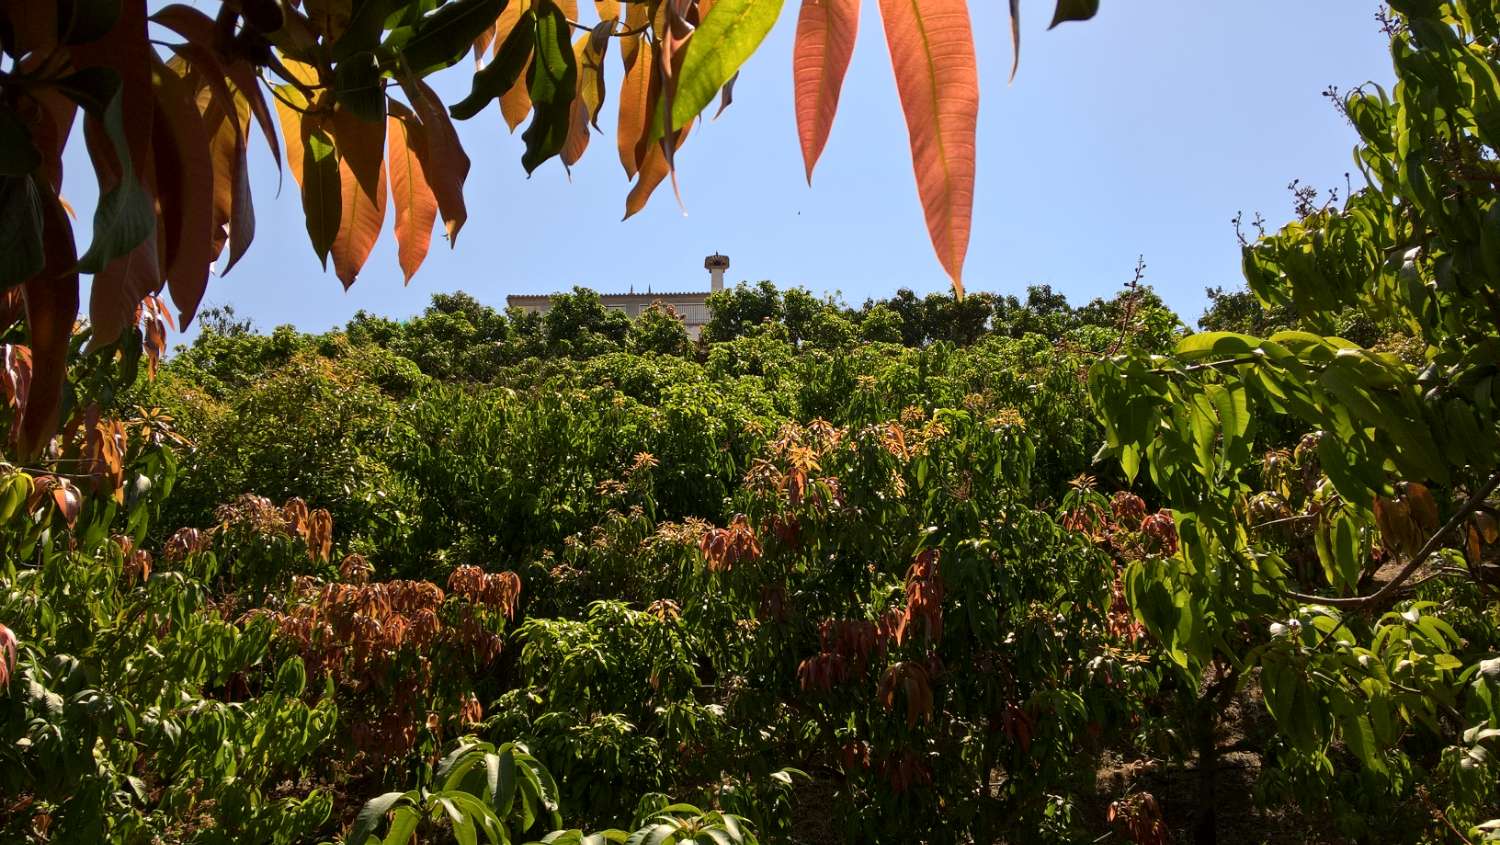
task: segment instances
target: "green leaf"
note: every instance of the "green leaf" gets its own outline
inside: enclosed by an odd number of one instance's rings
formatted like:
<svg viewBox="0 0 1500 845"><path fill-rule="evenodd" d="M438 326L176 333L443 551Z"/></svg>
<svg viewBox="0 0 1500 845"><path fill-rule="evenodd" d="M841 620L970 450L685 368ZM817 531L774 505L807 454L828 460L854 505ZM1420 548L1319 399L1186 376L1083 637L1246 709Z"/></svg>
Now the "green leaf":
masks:
<svg viewBox="0 0 1500 845"><path fill-rule="evenodd" d="M366 845L386 815L396 804L404 799L409 800L410 793L402 792L388 792L370 800L359 812L349 834L344 841L349 845Z"/></svg>
<svg viewBox="0 0 1500 845"><path fill-rule="evenodd" d="M390 10L391 0L354 0L355 6L347 27L339 38L332 46L330 56L336 64L356 54L372 51L380 44L380 37L385 27L385 21Z"/></svg>
<svg viewBox="0 0 1500 845"><path fill-rule="evenodd" d="M572 101L576 95L577 66L569 35L569 26L562 11L553 0L541 0L537 6L534 53L528 72L528 89L533 105L533 120L522 135L526 148L521 161L528 173L534 172L539 165L560 152L566 140L570 125Z"/></svg>
<svg viewBox="0 0 1500 845"><path fill-rule="evenodd" d="M391 824L386 836L382 841L382 845L406 845L410 842L421 819L421 814L412 806L403 805L395 808L392 818Z"/></svg>
<svg viewBox="0 0 1500 845"><path fill-rule="evenodd" d="M411 28L411 35L400 50L407 65L416 76L423 77L434 71L457 63L471 48L475 39L488 27L493 25L505 7L507 0L454 0L439 7L435 12L420 19Z"/></svg>
<svg viewBox="0 0 1500 845"><path fill-rule="evenodd" d="M492 101L510 91L515 85L531 56L535 35L535 15L531 10L527 10L511 31L490 62L474 75L469 95L450 108L450 115L456 119L467 120L476 115Z"/></svg>
<svg viewBox="0 0 1500 845"><path fill-rule="evenodd" d="M370 52L365 52L350 57L338 63L335 69L334 92L337 101L352 113L364 121L373 122L383 121L386 117L385 96L381 70L374 54Z"/></svg>
<svg viewBox="0 0 1500 845"><path fill-rule="evenodd" d="M497 815L502 819L506 819L510 816L516 792L516 764L514 752L510 747L505 747L499 752L498 771L498 787L492 798Z"/></svg>
<svg viewBox="0 0 1500 845"><path fill-rule="evenodd" d="M1239 333L1219 331L1221 332L1203 332L1190 335L1179 342L1175 350L1178 357L1188 361L1206 358L1230 358L1246 356L1254 351L1259 342L1256 338Z"/></svg>
<svg viewBox="0 0 1500 845"><path fill-rule="evenodd" d="M338 156L332 135L311 120L303 120L302 125L304 136L304 175L302 190L307 229L312 246L326 269L328 255L338 231L342 202Z"/></svg>
<svg viewBox="0 0 1500 845"><path fill-rule="evenodd" d="M40 198L31 177L5 175L0 177L0 291L19 284L41 272L45 265L45 256L43 250L43 220Z"/></svg>
<svg viewBox="0 0 1500 845"><path fill-rule="evenodd" d="M672 105L672 127L674 131L681 128L703 111L761 43L779 16L783 0L717 0L688 43Z"/></svg>
<svg viewBox="0 0 1500 845"><path fill-rule="evenodd" d="M1049 30L1064 22L1073 21L1085 21L1095 16L1099 7L1099 0L1058 0L1053 19L1049 26Z"/></svg>
<svg viewBox="0 0 1500 845"><path fill-rule="evenodd" d="M79 271L96 274L115 258L127 254L154 232L156 217L150 199L137 180L124 131L122 84L115 71L102 67L90 67L58 80L56 86L101 124L115 151L121 170L119 183L98 201L94 218L94 236L89 248L79 261Z"/></svg>

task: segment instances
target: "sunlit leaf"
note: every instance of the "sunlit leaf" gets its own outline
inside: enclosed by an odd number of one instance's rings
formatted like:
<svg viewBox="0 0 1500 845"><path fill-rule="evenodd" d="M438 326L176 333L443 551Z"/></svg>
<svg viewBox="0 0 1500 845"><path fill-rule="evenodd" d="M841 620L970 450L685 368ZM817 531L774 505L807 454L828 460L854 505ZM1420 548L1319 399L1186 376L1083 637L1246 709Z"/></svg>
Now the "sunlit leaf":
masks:
<svg viewBox="0 0 1500 845"><path fill-rule="evenodd" d="M915 175L931 239L940 262L953 281L956 294L962 296L962 269L969 240L974 191L976 126L979 101L977 65L966 0L881 0L880 7L898 88L909 131Z"/></svg>
<svg viewBox="0 0 1500 845"><path fill-rule="evenodd" d="M387 165L389 172L391 200L394 209L395 225L399 261L408 283L422 263L429 249L432 229L437 215L437 204L421 162L426 156L425 131L414 115L406 114L399 117L393 113L388 119Z"/></svg>
<svg viewBox="0 0 1500 845"><path fill-rule="evenodd" d="M796 118L807 178L811 184L812 173L826 143L836 114L842 86L856 40L859 16L860 0L802 0L793 51L793 73Z"/></svg>
<svg viewBox="0 0 1500 845"><path fill-rule="evenodd" d="M533 107L533 120L522 135L527 147L521 161L528 173L534 172L541 163L558 154L566 141L571 114L571 105L576 95L577 72L566 16L553 0L542 0L536 6L536 32L535 51L527 77L527 88Z"/></svg>
<svg viewBox="0 0 1500 845"><path fill-rule="evenodd" d="M384 163L385 123L370 123L341 108L336 108L330 122L336 147L340 181L341 218L337 232L330 250L337 275L346 288L352 285L378 238L385 218L387 191Z"/></svg>
<svg viewBox="0 0 1500 845"><path fill-rule="evenodd" d="M687 44L671 107L673 129L682 128L706 107L761 43L779 15L783 0L717 0Z"/></svg>

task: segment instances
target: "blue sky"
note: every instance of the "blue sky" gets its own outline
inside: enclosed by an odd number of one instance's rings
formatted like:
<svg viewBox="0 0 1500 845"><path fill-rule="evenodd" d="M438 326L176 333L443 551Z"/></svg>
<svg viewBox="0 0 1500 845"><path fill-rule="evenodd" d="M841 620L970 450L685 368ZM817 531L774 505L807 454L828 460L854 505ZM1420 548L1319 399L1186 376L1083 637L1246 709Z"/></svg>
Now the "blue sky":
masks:
<svg viewBox="0 0 1500 845"><path fill-rule="evenodd" d="M967 289L1020 294L1028 284L1049 283L1076 303L1110 293L1131 278L1137 255L1145 255L1148 282L1192 323L1203 309L1205 285L1239 285L1238 249L1229 219L1240 209L1278 224L1290 216L1289 180L1343 189L1355 136L1320 94L1326 86L1390 80L1386 42L1373 18L1376 2L1281 0L1208 4L1158 0L1104 0L1097 19L1047 32L1051 0L1023 3L1023 61L1014 86L1005 84L1011 58L1004 0L971 3L980 59L982 98L974 227L965 273ZM508 293L554 291L580 283L600 290L699 289L707 285L702 256L717 250L731 256L730 281L763 279L839 294L852 305L908 287L924 293L949 284L931 249L911 173L907 139L875 0L864 2L860 34L833 133L810 188L805 183L792 108L790 59L797 4L789 0L774 31L742 71L733 106L717 121L696 131L678 158L687 214L683 215L665 184L642 214L621 223L627 184L613 148L613 99L605 102L603 128L569 178L557 160L527 179L519 163L521 139L508 133L495 107L458 127L474 164L468 182L469 219L453 251L437 233L427 262L408 286L403 286L390 229L349 292L321 268L307 241L294 183L288 174L278 197L275 166L263 151L252 164L258 226L255 244L228 276L210 281L206 304L230 304L265 330L286 322L313 331L341 324L360 309L397 317L420 312L434 292L464 290L499 308ZM449 103L467 93L467 63L439 74L435 85ZM80 138L70 148L71 174L86 174ZM86 215L91 196L71 196ZM89 191L74 175L70 195ZM618 77L618 56L612 51L607 65Z"/></svg>

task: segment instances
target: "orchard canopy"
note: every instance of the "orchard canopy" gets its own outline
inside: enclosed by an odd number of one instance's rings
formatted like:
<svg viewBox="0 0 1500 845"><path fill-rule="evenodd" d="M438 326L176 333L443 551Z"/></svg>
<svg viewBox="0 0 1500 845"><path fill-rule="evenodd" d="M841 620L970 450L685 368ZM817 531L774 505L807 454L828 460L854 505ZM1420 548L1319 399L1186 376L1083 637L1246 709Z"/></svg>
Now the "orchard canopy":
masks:
<svg viewBox="0 0 1500 845"><path fill-rule="evenodd" d="M246 151L257 134L299 185L310 245L346 286L353 283L392 212L401 267L408 281L423 262L438 217L451 246L465 223L464 183L471 164L452 125L497 104L512 132L525 122L522 164L529 173L555 157L569 167L584 154L609 99L617 105L617 152L632 185L624 216L638 212L664 180L676 181L673 159L704 109L728 107L738 70L782 13L782 0L597 0L586 16L577 0L222 0L215 16L185 4L149 4L144 0L42 0L5 4L0 13L0 317L25 315L31 341L26 358L5 364L28 383L16 451L34 456L56 429L82 274L91 274L88 350L111 347L130 334L155 362L173 318L156 297L166 288L182 326L192 321L216 262L226 274L250 246L256 230ZM880 11L909 131L916 179L935 251L959 293L972 209L978 89L974 39L965 0L881 0ZM809 181L831 129L858 27L859 0L805 0L800 8L794 58L796 116ZM90 236L75 238L61 162L79 112L100 195ZM457 103L443 104L425 79L474 54L471 92ZM1093 17L1098 0L1059 0L1053 22ZM606 91L604 67L613 46L625 70L618 91Z"/></svg>

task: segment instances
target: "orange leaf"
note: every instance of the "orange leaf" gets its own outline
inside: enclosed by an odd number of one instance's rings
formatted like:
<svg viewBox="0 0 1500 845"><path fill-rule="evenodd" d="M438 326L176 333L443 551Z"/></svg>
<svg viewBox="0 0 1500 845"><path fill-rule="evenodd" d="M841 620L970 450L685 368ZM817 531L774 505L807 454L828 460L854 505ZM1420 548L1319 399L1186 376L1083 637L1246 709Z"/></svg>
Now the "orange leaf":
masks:
<svg viewBox="0 0 1500 845"><path fill-rule="evenodd" d="M522 73L518 75L516 84L508 91L500 97L500 109L510 131L514 131L519 124L524 121L531 108L530 96L525 81L527 68L523 68ZM492 51L498 51L522 17L528 3L523 0L508 3L496 22Z"/></svg>
<svg viewBox="0 0 1500 845"><path fill-rule="evenodd" d="M432 230L437 214L437 202L423 169L423 161L427 153L424 129L414 116L392 114L388 119L388 139L387 160L395 217L395 233L398 244L399 261L408 283L428 253Z"/></svg>
<svg viewBox="0 0 1500 845"><path fill-rule="evenodd" d="M585 99L584 90L588 84L585 67L590 51L591 35L585 34L578 38L574 45L575 62L579 69L577 76L577 95L572 100L569 128L560 156L565 166L570 167L580 159L589 144L589 106Z"/></svg>
<svg viewBox="0 0 1500 845"><path fill-rule="evenodd" d="M624 80L621 84L617 139L619 158L628 178L634 178L641 165L641 149L658 83L654 72L656 65L654 45L640 38L631 38L626 43L637 45L632 58L628 58Z"/></svg>
<svg viewBox="0 0 1500 845"><path fill-rule="evenodd" d="M352 285L377 240L384 221L387 193L384 163L385 122L367 122L340 107L335 109L330 122L338 155L341 218L331 249L336 274L346 288Z"/></svg>
<svg viewBox="0 0 1500 845"><path fill-rule="evenodd" d="M653 192L670 173L671 168L662 144L650 144L640 168L637 182L627 197L625 220L629 218L643 209ZM691 120L678 131L675 141L675 146L680 147L692 126Z"/></svg>
<svg viewBox="0 0 1500 845"><path fill-rule="evenodd" d="M161 221L164 229L166 277L174 303L180 311L179 324L186 329L195 313L206 286L213 257L213 168L209 148L209 137L196 106L195 87L157 60L151 70L157 93L153 141L156 153L156 173Z"/></svg>
<svg viewBox="0 0 1500 845"><path fill-rule="evenodd" d="M513 132L518 125L524 121L531 110L532 105L529 91L525 82L531 59L527 63L514 86L499 98L500 108L505 121L509 129Z"/></svg>
<svg viewBox="0 0 1500 845"><path fill-rule="evenodd" d="M63 390L66 379L68 348L79 306L79 277L76 269L77 255L70 221L55 195L45 194L41 201L44 217L43 235L45 262L42 272L26 281L22 287L33 367L26 406L21 416L16 448L20 460L29 461L38 456L57 428Z"/></svg>
<svg viewBox="0 0 1500 845"><path fill-rule="evenodd" d="M836 113L842 86L856 40L860 0L803 0L799 14L793 57L793 67L797 122L808 182L828 138Z"/></svg>
<svg viewBox="0 0 1500 845"><path fill-rule="evenodd" d="M966 0L880 0L880 7L896 80L909 131L916 182L933 244L939 260L952 279L956 295L962 296L962 268L970 235L975 167L975 137L979 99L977 66Z"/></svg>
<svg viewBox="0 0 1500 845"><path fill-rule="evenodd" d="M422 125L424 141L422 167L444 220L450 248L456 243L456 237L468 218L462 189L472 164L460 142L447 110L437 95L425 82L416 81L414 88L403 80L403 87Z"/></svg>
<svg viewBox="0 0 1500 845"><path fill-rule="evenodd" d="M622 4L620 0L595 0L595 7L601 21L613 21L618 20Z"/></svg>

